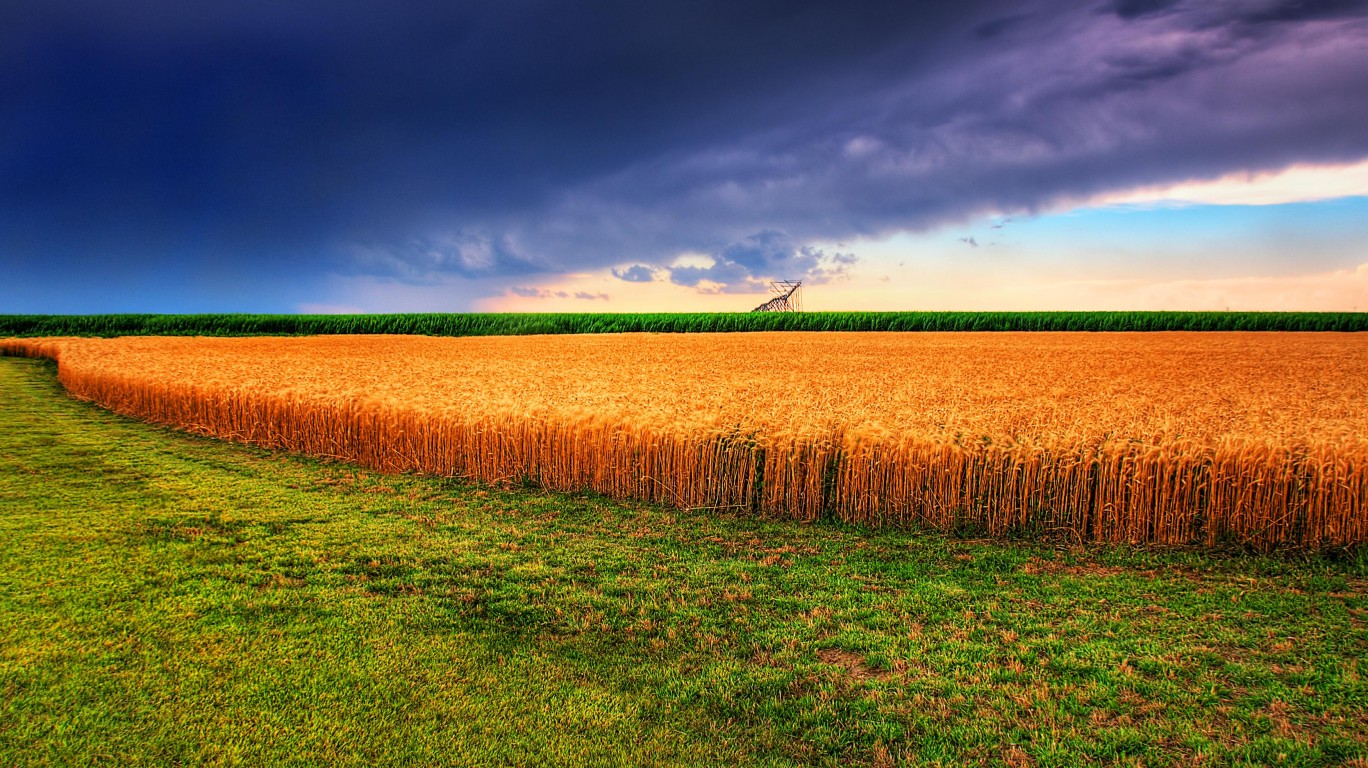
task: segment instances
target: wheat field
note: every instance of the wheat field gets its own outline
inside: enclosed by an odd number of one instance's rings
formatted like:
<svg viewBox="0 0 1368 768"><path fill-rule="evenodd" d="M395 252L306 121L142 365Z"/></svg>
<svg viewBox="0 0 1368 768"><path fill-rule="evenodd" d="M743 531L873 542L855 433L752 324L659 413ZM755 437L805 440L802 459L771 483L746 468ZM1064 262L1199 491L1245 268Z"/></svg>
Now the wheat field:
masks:
<svg viewBox="0 0 1368 768"><path fill-rule="evenodd" d="M993 535L1047 535L1101 541L1336 547L1368 541L1368 334L1247 333L787 333L485 337L343 336L224 338L147 337L2 341L0 352L57 358L61 383L74 395L124 414L220 438L354 461L386 471L450 475L663 502L688 509L725 508L809 520L827 516L865 524L920 525Z"/></svg>

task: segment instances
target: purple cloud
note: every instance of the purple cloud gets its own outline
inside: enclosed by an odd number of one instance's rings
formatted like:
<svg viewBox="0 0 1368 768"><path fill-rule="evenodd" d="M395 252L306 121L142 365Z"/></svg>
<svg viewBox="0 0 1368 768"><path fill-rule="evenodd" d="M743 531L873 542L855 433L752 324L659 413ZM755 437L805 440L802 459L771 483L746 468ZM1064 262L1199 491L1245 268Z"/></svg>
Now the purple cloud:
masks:
<svg viewBox="0 0 1368 768"><path fill-rule="evenodd" d="M526 298L536 298L540 299L559 298L568 298L569 294L565 291L555 291L533 287L519 286L515 286L508 289L511 294Z"/></svg>
<svg viewBox="0 0 1368 768"><path fill-rule="evenodd" d="M524 298L547 299L559 299L574 298L579 300L606 301L611 297L606 293L595 293L584 291L577 291L572 294L566 291L524 286L515 286L508 289L508 293Z"/></svg>
<svg viewBox="0 0 1368 768"><path fill-rule="evenodd" d="M610 271L613 276L624 281L637 283L652 282L659 269L647 265L637 264L621 270L613 267Z"/></svg>
<svg viewBox="0 0 1368 768"><path fill-rule="evenodd" d="M720 286L714 291L730 293L752 293L764 291L769 280L802 280L812 283L824 283L845 274L849 266L857 260L854 255L841 253L828 254L815 248L798 244L784 232L766 230L741 239L728 245L713 255L713 263L706 267L680 266L669 269L671 283L693 287L705 281Z"/></svg>

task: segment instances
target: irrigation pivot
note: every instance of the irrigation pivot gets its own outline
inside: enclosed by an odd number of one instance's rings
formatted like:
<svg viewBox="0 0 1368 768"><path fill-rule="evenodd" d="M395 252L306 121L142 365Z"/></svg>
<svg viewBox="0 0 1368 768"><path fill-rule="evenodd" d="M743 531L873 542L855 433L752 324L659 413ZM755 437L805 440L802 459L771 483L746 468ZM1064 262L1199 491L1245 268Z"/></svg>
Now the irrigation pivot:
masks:
<svg viewBox="0 0 1368 768"><path fill-rule="evenodd" d="M752 312L801 312L801 281L776 281L769 284L774 297L753 309Z"/></svg>

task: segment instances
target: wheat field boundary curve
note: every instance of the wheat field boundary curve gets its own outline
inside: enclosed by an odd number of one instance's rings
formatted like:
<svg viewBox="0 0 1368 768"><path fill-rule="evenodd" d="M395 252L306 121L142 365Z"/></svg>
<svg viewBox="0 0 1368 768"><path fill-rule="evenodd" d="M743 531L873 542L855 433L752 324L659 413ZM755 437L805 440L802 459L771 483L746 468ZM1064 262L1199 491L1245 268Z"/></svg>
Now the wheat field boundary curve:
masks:
<svg viewBox="0 0 1368 768"><path fill-rule="evenodd" d="M493 483L516 482L666 503L686 509L731 509L803 520L830 518L871 525L923 526L995 536L1040 535L1087 541L1323 548L1348 547L1368 538L1368 335L1333 333L786 333L636 334L442 338L395 336L38 338L0 340L0 353L55 358L60 381L71 394L125 415L210 436L360 463L380 470L467 477Z"/></svg>

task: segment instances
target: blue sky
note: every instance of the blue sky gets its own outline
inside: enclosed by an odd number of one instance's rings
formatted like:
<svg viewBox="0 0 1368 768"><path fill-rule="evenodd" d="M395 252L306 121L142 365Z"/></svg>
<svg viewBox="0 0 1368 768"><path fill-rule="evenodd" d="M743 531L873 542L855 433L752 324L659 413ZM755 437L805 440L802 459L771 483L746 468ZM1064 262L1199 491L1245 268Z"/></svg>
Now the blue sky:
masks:
<svg viewBox="0 0 1368 768"><path fill-rule="evenodd" d="M0 312L745 310L764 300L770 279L803 279L809 309L1368 309L1368 3L1348 0L1120 0L921 3L734 2L446 4L252 2L215 6L143 0L117 4L19 1L0 9Z"/></svg>

